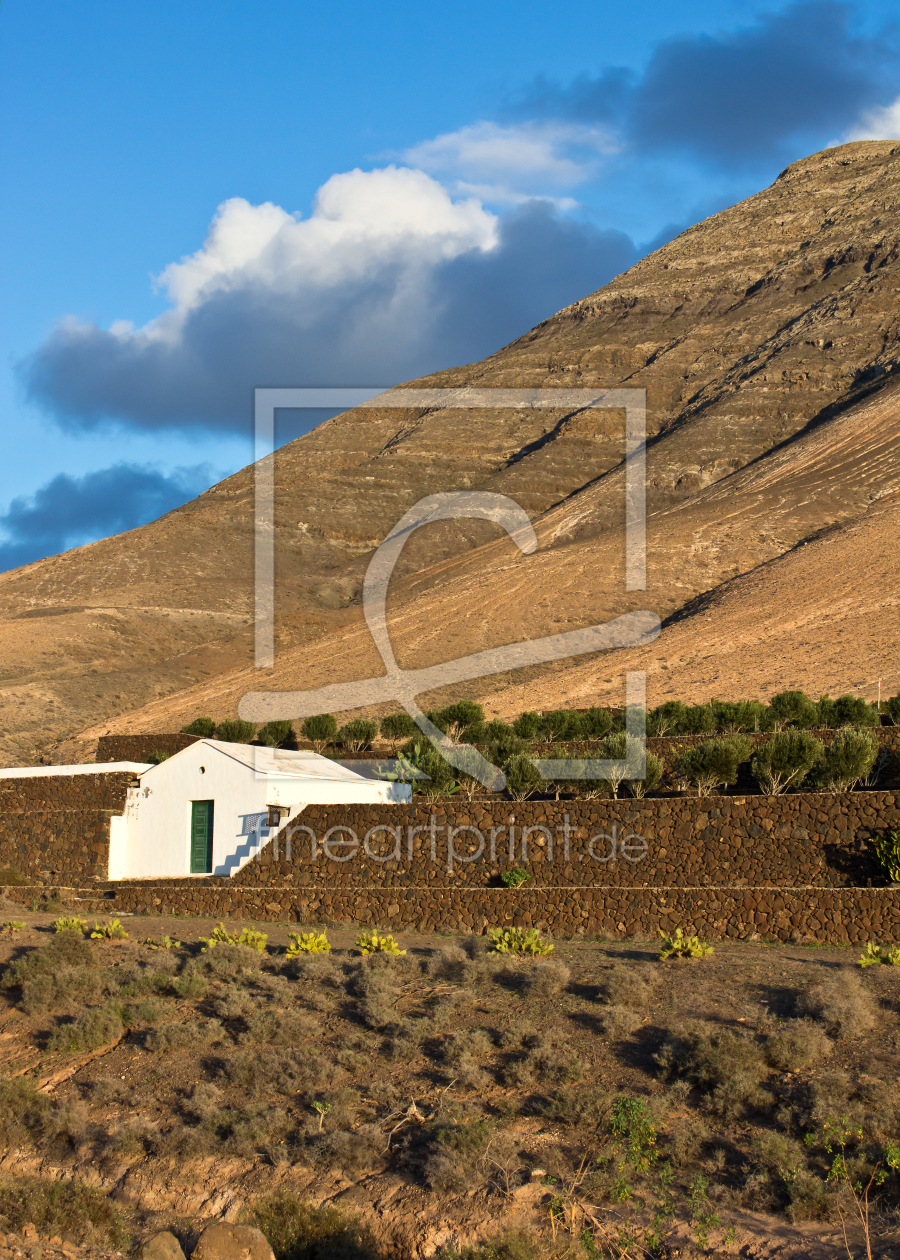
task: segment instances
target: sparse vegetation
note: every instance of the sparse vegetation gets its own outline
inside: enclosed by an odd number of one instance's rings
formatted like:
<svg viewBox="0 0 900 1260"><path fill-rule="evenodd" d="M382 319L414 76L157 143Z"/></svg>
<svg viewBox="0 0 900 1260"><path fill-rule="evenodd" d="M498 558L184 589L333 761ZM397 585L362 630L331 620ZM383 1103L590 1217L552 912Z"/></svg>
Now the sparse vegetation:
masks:
<svg viewBox="0 0 900 1260"><path fill-rule="evenodd" d="M661 931L662 942L659 956L661 960L678 959L702 959L713 952L713 946L703 942L695 935L684 935L682 928L678 927L673 936L665 936Z"/></svg>
<svg viewBox="0 0 900 1260"><path fill-rule="evenodd" d="M330 952L331 947L326 934L322 932L311 931L304 933L289 933L289 942L287 950L287 957L292 958L307 954L318 954Z"/></svg>
<svg viewBox="0 0 900 1260"><path fill-rule="evenodd" d="M550 954L554 948L553 942L546 940L536 928L511 927L490 929L488 933L489 947L495 953L533 956Z"/></svg>
<svg viewBox="0 0 900 1260"><path fill-rule="evenodd" d="M874 942L867 943L859 960L859 965L864 968L873 965L882 964L892 966L900 966L900 946L893 946L880 947Z"/></svg>

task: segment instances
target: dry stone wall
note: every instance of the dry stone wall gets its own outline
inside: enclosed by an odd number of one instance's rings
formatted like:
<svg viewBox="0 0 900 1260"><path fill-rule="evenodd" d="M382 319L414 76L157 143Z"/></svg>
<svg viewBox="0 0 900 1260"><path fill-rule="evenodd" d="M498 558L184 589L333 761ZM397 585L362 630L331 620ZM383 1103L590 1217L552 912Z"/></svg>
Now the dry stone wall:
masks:
<svg viewBox="0 0 900 1260"><path fill-rule="evenodd" d="M133 777L129 771L104 773L0 779L0 867L10 866L36 882L65 882L108 877L110 817L123 814L128 786Z"/></svg>
<svg viewBox="0 0 900 1260"><path fill-rule="evenodd" d="M150 757L160 753L171 755L193 744L200 737L179 733L165 734L114 735L101 736L98 740L96 758L97 762L114 762L118 761L147 762Z"/></svg>

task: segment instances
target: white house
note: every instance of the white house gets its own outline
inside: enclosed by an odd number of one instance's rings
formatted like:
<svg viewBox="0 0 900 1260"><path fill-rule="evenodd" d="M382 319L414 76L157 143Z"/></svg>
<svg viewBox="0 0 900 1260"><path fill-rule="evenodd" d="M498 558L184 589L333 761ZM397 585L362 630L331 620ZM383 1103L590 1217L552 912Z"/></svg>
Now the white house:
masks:
<svg viewBox="0 0 900 1260"><path fill-rule="evenodd" d="M202 739L154 766L141 763L112 763L51 767L32 767L0 770L0 779L132 773L123 814L110 818L109 879L181 877L192 874L232 875L254 857L278 827L309 804L376 803L409 802L411 786L368 778L311 751L292 751Z"/></svg>
<svg viewBox="0 0 900 1260"><path fill-rule="evenodd" d="M273 831L310 804L405 802L411 799L410 785L370 780L318 754L202 739L158 764L141 769L129 791L124 815L111 819L109 879L183 876L189 874L231 875L253 858Z"/></svg>

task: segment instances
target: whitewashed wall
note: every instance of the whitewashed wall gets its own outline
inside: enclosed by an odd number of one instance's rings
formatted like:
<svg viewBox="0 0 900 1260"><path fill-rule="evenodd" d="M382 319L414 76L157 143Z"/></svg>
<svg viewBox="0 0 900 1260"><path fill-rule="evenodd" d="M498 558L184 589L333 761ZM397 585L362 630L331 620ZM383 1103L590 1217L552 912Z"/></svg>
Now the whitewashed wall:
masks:
<svg viewBox="0 0 900 1260"><path fill-rule="evenodd" d="M256 854L269 835L265 820L268 804L286 806L290 818L306 805L409 800L408 785L317 778L281 777L257 772L209 744L200 741L140 775L140 785L129 790L124 816L111 819L109 879L181 877L190 874L190 832L192 800L214 800L213 849L213 874L232 875Z"/></svg>

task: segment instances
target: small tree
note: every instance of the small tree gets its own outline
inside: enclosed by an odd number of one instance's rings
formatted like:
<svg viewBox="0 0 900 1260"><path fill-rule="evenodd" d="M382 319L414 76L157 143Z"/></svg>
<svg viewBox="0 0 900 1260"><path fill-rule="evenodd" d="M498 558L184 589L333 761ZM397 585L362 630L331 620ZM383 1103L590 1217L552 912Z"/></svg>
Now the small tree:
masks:
<svg viewBox="0 0 900 1260"><path fill-rule="evenodd" d="M884 705L884 709L893 725L900 725L900 694L888 699Z"/></svg>
<svg viewBox="0 0 900 1260"><path fill-rule="evenodd" d="M790 727L801 729L807 729L817 726L819 718L818 706L801 690L788 690L772 696L769 706L777 731Z"/></svg>
<svg viewBox="0 0 900 1260"><path fill-rule="evenodd" d="M724 736L743 732L758 732L770 725L767 706L757 701L745 701L729 702L713 701L712 706L716 722L716 730Z"/></svg>
<svg viewBox="0 0 900 1260"><path fill-rule="evenodd" d="M380 721L380 733L383 738L394 744L413 737L417 734L418 728L412 717L406 711L388 715Z"/></svg>
<svg viewBox="0 0 900 1260"><path fill-rule="evenodd" d="M312 743L315 751L321 754L329 743L333 741L337 734L337 722L332 714L318 714L306 718L301 725L301 733L305 739Z"/></svg>
<svg viewBox="0 0 900 1260"><path fill-rule="evenodd" d="M358 718L347 723L338 730L336 740L342 747L352 752L359 752L371 747L372 741L378 733L378 725L375 721L365 718Z"/></svg>
<svg viewBox="0 0 900 1260"><path fill-rule="evenodd" d="M430 720L443 732L455 741L464 729L484 722L485 716L483 707L476 702L464 700L429 714Z"/></svg>
<svg viewBox="0 0 900 1260"><path fill-rule="evenodd" d="M272 748L282 746L292 739L294 734L292 721L288 719L270 721L260 728L256 737L264 744Z"/></svg>
<svg viewBox="0 0 900 1260"><path fill-rule="evenodd" d="M645 756L645 773L643 778L626 778L626 785L631 795L637 798L643 798L646 794L655 791L662 779L664 771L664 764L663 760L647 749Z"/></svg>
<svg viewBox="0 0 900 1260"><path fill-rule="evenodd" d="M716 721L713 708L711 704L685 706L680 733L689 734L713 734L716 729Z"/></svg>
<svg viewBox="0 0 900 1260"><path fill-rule="evenodd" d="M814 767L822 760L824 744L809 732L800 730L786 730L773 735L767 743L758 747L751 763L751 770L765 795L775 795L786 791L788 787L800 784Z"/></svg>
<svg viewBox="0 0 900 1260"><path fill-rule="evenodd" d="M585 728L584 715L574 710L566 709L557 709L544 714L542 725L542 732L548 739L563 741L584 738L586 732Z"/></svg>
<svg viewBox="0 0 900 1260"><path fill-rule="evenodd" d="M225 719L217 725L215 735L216 739L226 742L248 744L252 741L256 733L256 724L239 719Z"/></svg>
<svg viewBox="0 0 900 1260"><path fill-rule="evenodd" d="M618 763L610 769L606 776L590 781L590 788L593 792L602 791L617 799L620 786L626 779L630 784L646 782L634 777L639 765L642 752L642 742L623 732L617 732L606 737L602 742L598 751L600 758Z"/></svg>
<svg viewBox="0 0 900 1260"><path fill-rule="evenodd" d="M401 759L415 769L429 777L425 780L419 779L412 780L412 788L414 794L421 794L431 799L454 794L458 791L458 784L455 778L453 769L429 741L423 740L410 740L401 750Z"/></svg>
<svg viewBox="0 0 900 1260"><path fill-rule="evenodd" d="M525 753L516 753L510 757L505 767L506 783L507 789L514 800L524 800L534 795L544 787L544 781L533 761Z"/></svg>
<svg viewBox="0 0 900 1260"><path fill-rule="evenodd" d="M825 784L833 791L849 791L862 779L870 773L875 763L879 749L878 741L870 731L859 728L847 727L838 732L831 744L825 747L823 756Z"/></svg>
<svg viewBox="0 0 900 1260"><path fill-rule="evenodd" d="M649 712L647 730L649 735L660 737L676 734L683 732L686 707L682 701L666 701Z"/></svg>
<svg viewBox="0 0 900 1260"><path fill-rule="evenodd" d="M739 765L749 759L751 748L750 740L743 736L733 736L728 738L709 740L685 752L676 763L676 772L696 788L699 796L709 795L716 787L732 785L736 782Z"/></svg>
<svg viewBox="0 0 900 1260"><path fill-rule="evenodd" d="M197 736L203 738L209 738L213 737L216 727L213 719L206 717L200 717L195 719L189 724L181 728L181 733Z"/></svg>
<svg viewBox="0 0 900 1260"><path fill-rule="evenodd" d="M604 737L611 731L613 724L613 716L607 708L597 706L589 709L581 715L583 731L588 738L600 739Z"/></svg>
<svg viewBox="0 0 900 1260"><path fill-rule="evenodd" d="M845 694L837 698L834 704L835 725L839 727L855 726L860 727L872 727L880 725L880 716L875 705L871 705L863 699L849 694Z"/></svg>
<svg viewBox="0 0 900 1260"><path fill-rule="evenodd" d="M537 711L526 711L518 716L512 724L514 732L521 738L525 740L533 740L539 737L543 719Z"/></svg>

